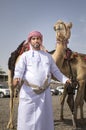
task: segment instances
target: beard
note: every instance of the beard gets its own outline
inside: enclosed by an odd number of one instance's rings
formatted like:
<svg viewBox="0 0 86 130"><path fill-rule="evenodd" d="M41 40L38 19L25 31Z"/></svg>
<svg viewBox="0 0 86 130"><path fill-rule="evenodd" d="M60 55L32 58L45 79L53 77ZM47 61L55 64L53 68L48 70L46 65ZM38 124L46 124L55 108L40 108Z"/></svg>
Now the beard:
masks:
<svg viewBox="0 0 86 130"><path fill-rule="evenodd" d="M33 44L35 45L31 44L34 49L40 49L40 44L38 43Z"/></svg>

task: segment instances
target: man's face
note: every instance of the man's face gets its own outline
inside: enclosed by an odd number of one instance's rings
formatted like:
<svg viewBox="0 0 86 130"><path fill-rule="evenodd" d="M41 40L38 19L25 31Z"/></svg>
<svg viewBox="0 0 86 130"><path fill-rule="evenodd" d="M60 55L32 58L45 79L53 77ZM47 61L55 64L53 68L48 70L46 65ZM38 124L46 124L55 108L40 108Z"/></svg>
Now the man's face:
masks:
<svg viewBox="0 0 86 130"><path fill-rule="evenodd" d="M41 42L42 42L40 37L33 36L30 41L30 43L33 48L33 49L37 50L41 50L40 49Z"/></svg>

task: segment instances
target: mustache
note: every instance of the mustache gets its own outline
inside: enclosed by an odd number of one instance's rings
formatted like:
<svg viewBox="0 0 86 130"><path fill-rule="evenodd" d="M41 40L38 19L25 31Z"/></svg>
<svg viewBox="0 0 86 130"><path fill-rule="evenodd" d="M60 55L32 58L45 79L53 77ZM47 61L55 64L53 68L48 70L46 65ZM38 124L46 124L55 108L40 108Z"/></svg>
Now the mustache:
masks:
<svg viewBox="0 0 86 130"><path fill-rule="evenodd" d="M40 47L40 43L37 43L31 46L35 47L33 48L39 48Z"/></svg>

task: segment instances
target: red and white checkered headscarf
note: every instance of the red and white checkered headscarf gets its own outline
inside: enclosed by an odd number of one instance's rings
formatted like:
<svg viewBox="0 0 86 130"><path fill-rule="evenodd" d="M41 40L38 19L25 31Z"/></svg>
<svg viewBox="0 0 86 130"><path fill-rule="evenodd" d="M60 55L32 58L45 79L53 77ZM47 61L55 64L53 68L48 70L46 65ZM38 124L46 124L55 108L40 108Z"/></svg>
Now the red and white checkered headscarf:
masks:
<svg viewBox="0 0 86 130"><path fill-rule="evenodd" d="M29 43L31 39L31 37L38 36L36 37L40 37L41 41L43 41L43 36L40 32L36 31L33 31L29 33L28 37L27 41L28 40Z"/></svg>
<svg viewBox="0 0 86 130"><path fill-rule="evenodd" d="M45 47L44 47L42 43L43 41L43 35L38 31L33 31L29 33L27 40L27 42L30 42L31 38L32 37L37 36L35 37L40 37L41 41L40 51L41 50L42 50L46 52L47 51ZM31 47L30 48L31 50Z"/></svg>

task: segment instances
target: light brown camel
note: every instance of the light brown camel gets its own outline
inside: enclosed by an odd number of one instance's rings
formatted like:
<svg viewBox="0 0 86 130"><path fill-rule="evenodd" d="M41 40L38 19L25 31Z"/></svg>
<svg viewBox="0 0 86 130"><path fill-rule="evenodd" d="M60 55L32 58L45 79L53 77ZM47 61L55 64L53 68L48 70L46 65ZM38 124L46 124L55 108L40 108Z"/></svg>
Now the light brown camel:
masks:
<svg viewBox="0 0 86 130"><path fill-rule="evenodd" d="M69 23L69 24L62 22L64 21L59 20L54 26L54 30L56 31L56 38L57 42L55 51L53 51L52 56L55 62L62 72L67 76L71 78L70 75L70 74L72 70L72 73L73 79L77 81L78 83L78 87L77 94L75 98L75 102L74 100L72 100L72 105L70 104L71 102L71 98L74 98L73 97L73 93L71 97L71 93L68 99L68 104L70 108L71 109L72 109L73 105L74 105L73 111L71 110L74 113L72 113L73 119L72 118L73 122L73 126L76 128L77 111L79 105L80 107L80 115L82 120L83 118L83 109L84 99L86 102L86 54L82 54L74 52L73 52L69 49L67 47L69 41L67 40L70 38L71 32L72 23ZM63 119L63 109L65 98L67 95L67 90L65 86L64 92L61 98L61 119ZM71 70L70 70L70 66L71 68Z"/></svg>

